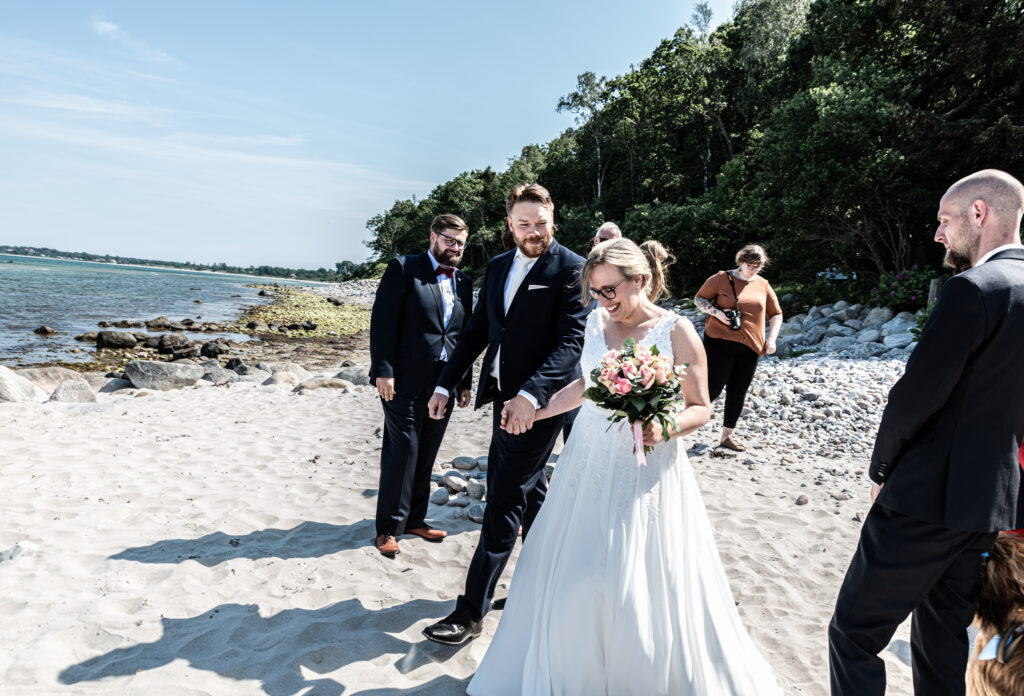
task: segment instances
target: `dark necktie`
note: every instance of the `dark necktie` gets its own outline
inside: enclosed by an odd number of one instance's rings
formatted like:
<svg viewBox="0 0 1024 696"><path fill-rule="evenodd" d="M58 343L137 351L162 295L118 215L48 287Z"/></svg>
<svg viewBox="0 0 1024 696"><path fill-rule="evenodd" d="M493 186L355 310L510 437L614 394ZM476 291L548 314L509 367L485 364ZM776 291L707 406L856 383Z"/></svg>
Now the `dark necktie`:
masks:
<svg viewBox="0 0 1024 696"><path fill-rule="evenodd" d="M454 267L438 266L435 270L435 275L439 276L443 275L449 277L447 278L452 278L454 273Z"/></svg>

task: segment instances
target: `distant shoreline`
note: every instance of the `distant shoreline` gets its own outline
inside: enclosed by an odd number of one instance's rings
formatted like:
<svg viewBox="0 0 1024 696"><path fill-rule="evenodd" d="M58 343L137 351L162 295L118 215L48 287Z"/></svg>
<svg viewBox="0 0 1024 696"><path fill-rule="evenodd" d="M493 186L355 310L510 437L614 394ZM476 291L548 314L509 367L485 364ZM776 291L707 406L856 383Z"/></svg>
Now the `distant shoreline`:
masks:
<svg viewBox="0 0 1024 696"><path fill-rule="evenodd" d="M157 265L125 264L113 262L96 261L36 255L13 254L0 252L0 257L22 258L29 259L40 259L52 261L93 264L137 269L154 270L152 269L182 273L217 275L235 278L251 278L259 280L281 280L293 283L331 286L339 283L333 282L271 276L244 274L210 270L186 269Z"/></svg>

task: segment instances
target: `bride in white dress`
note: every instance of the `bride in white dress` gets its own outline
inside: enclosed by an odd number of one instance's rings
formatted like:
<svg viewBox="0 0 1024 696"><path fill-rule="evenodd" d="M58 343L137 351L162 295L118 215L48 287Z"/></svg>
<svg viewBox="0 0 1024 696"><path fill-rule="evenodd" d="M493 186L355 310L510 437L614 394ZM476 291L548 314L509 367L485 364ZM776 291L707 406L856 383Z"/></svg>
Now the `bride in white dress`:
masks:
<svg viewBox="0 0 1024 696"><path fill-rule="evenodd" d="M689 321L652 304L663 290L662 261L667 255L660 245L648 241L642 249L627 239L599 243L587 257L581 284L601 305L589 315L581 360L584 377L562 389L536 417L548 417L581 405L584 388L594 385L588 375L608 350L621 348L626 337L670 355L673 364L690 363L683 384L684 407L675 413L679 428L666 443L656 422L645 431L645 443L655 445L644 468L637 466L630 427L609 426L609 412L586 400L563 451L545 501L519 557L501 622L485 657L466 691L473 696L659 696L772 696L780 693L771 670L743 628L717 551L699 489L685 454L682 437L706 423L710 414L705 357L699 337Z"/></svg>

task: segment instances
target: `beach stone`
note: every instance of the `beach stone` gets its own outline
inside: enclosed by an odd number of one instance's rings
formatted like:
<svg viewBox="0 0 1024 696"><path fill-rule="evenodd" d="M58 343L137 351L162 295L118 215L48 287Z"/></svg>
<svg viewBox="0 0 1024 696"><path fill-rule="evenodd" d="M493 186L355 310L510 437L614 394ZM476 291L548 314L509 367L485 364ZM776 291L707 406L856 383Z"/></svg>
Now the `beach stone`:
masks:
<svg viewBox="0 0 1024 696"><path fill-rule="evenodd" d="M97 321L97 326L101 328L107 328L111 326L110 322L106 321L99 321L98 323Z"/></svg>
<svg viewBox="0 0 1024 696"><path fill-rule="evenodd" d="M171 362L179 362L185 360L192 362L190 359L200 357L200 347L196 345L189 345L174 351L171 355Z"/></svg>
<svg viewBox="0 0 1024 696"><path fill-rule="evenodd" d="M356 385L366 385L370 384L369 375L369 366L350 366L342 369L335 376L335 378L342 379L349 381Z"/></svg>
<svg viewBox="0 0 1024 696"><path fill-rule="evenodd" d="M108 378L98 373L81 373L82 376L94 391L97 391L105 385L108 380Z"/></svg>
<svg viewBox="0 0 1024 696"><path fill-rule="evenodd" d="M467 511L467 518L474 522L481 523L484 517L485 505L481 503L477 503L470 506Z"/></svg>
<svg viewBox="0 0 1024 696"><path fill-rule="evenodd" d="M464 495L458 495L460 496L453 497L448 501L447 505L451 507L456 507L461 508L468 507L472 503L472 499Z"/></svg>
<svg viewBox="0 0 1024 696"><path fill-rule="evenodd" d="M844 320L843 325L848 327L856 331L860 331L864 326L863 322L858 319L849 319L845 321Z"/></svg>
<svg viewBox="0 0 1024 696"><path fill-rule="evenodd" d="M476 458L477 466L481 472L487 472L488 461L488 457L485 455Z"/></svg>
<svg viewBox="0 0 1024 696"><path fill-rule="evenodd" d="M799 335L804 331L801 323L790 321L782 324L777 338L782 338Z"/></svg>
<svg viewBox="0 0 1024 696"><path fill-rule="evenodd" d="M0 365L0 403L7 402L11 403L42 402L48 397L48 393L41 389L31 381L6 367Z"/></svg>
<svg viewBox="0 0 1024 696"><path fill-rule="evenodd" d="M880 341L882 337L880 331L876 328L868 328L863 330L857 335L856 340L861 343L871 343Z"/></svg>
<svg viewBox="0 0 1024 696"><path fill-rule="evenodd" d="M880 343L874 342L867 343L858 343L845 349L844 353L855 359L865 359L879 355L890 349Z"/></svg>
<svg viewBox="0 0 1024 696"><path fill-rule="evenodd" d="M158 339L156 349L163 354L171 354L180 349L192 345L187 337L181 335L169 334L163 334Z"/></svg>
<svg viewBox="0 0 1024 696"><path fill-rule="evenodd" d="M804 333L800 343L803 345L810 346L819 343L825 334L826 330L820 326L813 326Z"/></svg>
<svg viewBox="0 0 1024 696"><path fill-rule="evenodd" d="M459 456L452 460L452 464L455 469L466 470L471 470L477 468L477 462L475 458L463 456Z"/></svg>
<svg viewBox="0 0 1024 696"><path fill-rule="evenodd" d="M882 342L886 347L891 348L900 349L904 348L914 341L915 337L912 333L906 332L887 335L883 338Z"/></svg>
<svg viewBox="0 0 1024 696"><path fill-rule="evenodd" d="M305 381L309 379L311 375L306 369L297 363L291 362L286 362L273 365L271 373L286 372L293 374L299 382Z"/></svg>
<svg viewBox="0 0 1024 696"><path fill-rule="evenodd" d="M800 506L808 504L809 500L808 496L804 495L800 495L795 499L795 504Z"/></svg>
<svg viewBox="0 0 1024 696"><path fill-rule="evenodd" d="M167 329L174 331L184 331L188 328L180 322L171 322Z"/></svg>
<svg viewBox="0 0 1024 696"><path fill-rule="evenodd" d="M839 324L833 324L828 327L826 331L826 337L838 336L847 337L855 335L856 331L849 327Z"/></svg>
<svg viewBox="0 0 1024 696"><path fill-rule="evenodd" d="M429 502L436 505L447 505L450 499L450 495L447 489L442 486L432 492L429 497Z"/></svg>
<svg viewBox="0 0 1024 696"><path fill-rule="evenodd" d="M95 403L97 399L92 389L86 381L69 380L59 385L50 396L48 401L53 402L76 403Z"/></svg>
<svg viewBox="0 0 1024 696"><path fill-rule="evenodd" d="M111 378L97 391L100 393L111 393L122 390L135 388L131 381L121 378Z"/></svg>
<svg viewBox="0 0 1024 696"><path fill-rule="evenodd" d="M239 375L233 371L218 367L207 367L201 364L200 367L204 367L205 371L202 377L203 380L210 382L217 386L233 382L238 381Z"/></svg>
<svg viewBox="0 0 1024 696"><path fill-rule="evenodd" d="M443 484L450 492L454 493L465 492L468 484L467 479L461 474L454 470L449 470L443 475L442 480Z"/></svg>
<svg viewBox="0 0 1024 696"><path fill-rule="evenodd" d="M46 336L53 335L57 333L57 331L51 327L47 326L42 326L37 328L32 332L38 335L42 335Z"/></svg>
<svg viewBox="0 0 1024 696"><path fill-rule="evenodd" d="M247 329L257 332L269 332L270 329L267 323L262 320L255 320L247 322L246 326Z"/></svg>
<svg viewBox="0 0 1024 696"><path fill-rule="evenodd" d="M206 370L198 365L160 362L156 361L136 360L128 363L125 369L125 374L135 387L141 389L168 390L193 385L205 374Z"/></svg>
<svg viewBox="0 0 1024 696"><path fill-rule="evenodd" d="M899 315L882 325L881 332L883 337L895 334L908 332L910 328L913 328L916 324L912 317L908 318Z"/></svg>
<svg viewBox="0 0 1024 696"><path fill-rule="evenodd" d="M271 374L271 370L265 370L258 368L260 367L244 364L239 364L234 370L237 374L245 376L246 375L265 376Z"/></svg>
<svg viewBox="0 0 1024 696"><path fill-rule="evenodd" d="M305 381L296 386L292 392L301 392L327 388L332 389L354 389L354 385L346 380L331 378L324 378L320 379L314 379Z"/></svg>
<svg viewBox="0 0 1024 696"><path fill-rule="evenodd" d="M833 336L828 338L821 344L824 349L828 351L839 351L848 348L856 343L855 339L851 337L841 336Z"/></svg>
<svg viewBox="0 0 1024 696"><path fill-rule="evenodd" d="M133 333L124 332L102 331L97 334L97 340L96 345L97 349L121 349L132 348L136 346L138 342Z"/></svg>
<svg viewBox="0 0 1024 696"><path fill-rule="evenodd" d="M231 358L225 363L224 368L231 370L235 370L245 364L241 358Z"/></svg>
<svg viewBox="0 0 1024 696"><path fill-rule="evenodd" d="M486 484L482 481L475 479L471 479L467 481L467 486L466 490L468 497L476 499L482 499L486 491Z"/></svg>
<svg viewBox="0 0 1024 696"><path fill-rule="evenodd" d="M849 302L844 300L840 300L833 304L832 307L833 310L838 311L845 310L851 306Z"/></svg>
<svg viewBox="0 0 1024 696"><path fill-rule="evenodd" d="M285 385L294 385L298 383L298 379L294 373L281 371L274 373L260 384L264 386Z"/></svg>
<svg viewBox="0 0 1024 696"><path fill-rule="evenodd" d="M17 374L27 379L47 393L51 393L61 384L68 381L88 382L84 376L70 369L59 367L45 367L43 368L31 368L18 370Z"/></svg>
<svg viewBox="0 0 1024 696"><path fill-rule="evenodd" d="M95 342L97 339L99 333L91 331L74 337L75 341L88 342Z"/></svg>
<svg viewBox="0 0 1024 696"><path fill-rule="evenodd" d="M203 357L216 358L231 351L226 345L215 341L211 341L203 344L201 348L200 353Z"/></svg>
<svg viewBox="0 0 1024 696"><path fill-rule="evenodd" d="M152 330L166 330L170 328L171 322L166 316L162 316L157 318L152 319L145 322L146 327Z"/></svg>
<svg viewBox="0 0 1024 696"><path fill-rule="evenodd" d="M876 308L872 308L863 319L864 325L869 326L884 324L893 318L893 311L886 307L878 307Z"/></svg>

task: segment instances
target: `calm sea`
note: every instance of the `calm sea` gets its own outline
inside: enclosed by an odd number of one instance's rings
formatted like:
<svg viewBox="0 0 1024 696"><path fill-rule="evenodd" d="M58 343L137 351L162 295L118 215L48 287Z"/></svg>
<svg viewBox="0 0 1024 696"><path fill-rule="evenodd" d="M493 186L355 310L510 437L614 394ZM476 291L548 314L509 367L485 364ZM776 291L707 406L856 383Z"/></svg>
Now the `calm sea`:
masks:
<svg viewBox="0 0 1024 696"><path fill-rule="evenodd" d="M235 319L243 306L263 303L269 300L245 284L278 282L283 284L287 281L221 274L144 268L85 262L19 257L0 254L0 365L15 367L52 361L85 362L93 360L93 344L74 341L74 336L99 329L96 325L99 320L148 320L162 315L174 320L191 318L207 322L224 322ZM59 332L51 337L37 336L33 331L44 324ZM186 334L193 338L213 338L219 334ZM245 340L243 335L231 334L232 339Z"/></svg>

